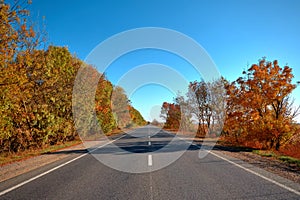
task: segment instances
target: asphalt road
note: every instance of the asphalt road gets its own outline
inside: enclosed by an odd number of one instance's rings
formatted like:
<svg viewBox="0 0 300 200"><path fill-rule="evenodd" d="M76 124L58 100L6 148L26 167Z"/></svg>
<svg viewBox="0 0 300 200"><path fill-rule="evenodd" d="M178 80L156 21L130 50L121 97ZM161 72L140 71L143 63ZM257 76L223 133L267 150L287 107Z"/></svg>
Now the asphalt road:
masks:
<svg viewBox="0 0 300 200"><path fill-rule="evenodd" d="M146 126L112 141L108 145L103 144L98 148L90 149L92 153L79 152L67 160L60 161L4 182L0 183L0 199L102 199L128 199L132 200L153 199L163 200L168 199L176 200L191 199L300 199L299 185L265 172L235 159L226 157L216 150L200 160L198 156L200 145L191 145L169 133L150 126ZM181 154L177 160L173 158Z"/></svg>

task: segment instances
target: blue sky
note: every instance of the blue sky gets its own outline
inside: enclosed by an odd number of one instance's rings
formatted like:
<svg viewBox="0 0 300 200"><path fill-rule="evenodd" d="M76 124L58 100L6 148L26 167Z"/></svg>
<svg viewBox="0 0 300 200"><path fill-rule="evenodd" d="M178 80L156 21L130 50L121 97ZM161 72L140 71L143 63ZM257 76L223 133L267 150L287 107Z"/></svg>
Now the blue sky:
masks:
<svg viewBox="0 0 300 200"><path fill-rule="evenodd" d="M173 29L187 35L197 41L209 54L216 64L221 74L226 78L232 81L241 76L241 72L264 56L269 60L277 59L282 66L287 64L294 69L295 81L300 81L300 59L299 55L300 39L300 1L294 0L242 0L232 1L194 0L188 1L166 0L153 0L149 1L141 0L132 1L120 0L90 0L86 1L80 0L33 0L30 10L34 21L42 22L42 16L45 16L45 22L49 40L52 45L68 46L69 50L80 58L84 60L89 53L100 43L113 35L126 30L143 27L160 27ZM189 82L199 78L184 60L168 53L155 51L136 51L123 56L114 62L107 72L108 78L115 84L129 70L137 66L147 63L161 63L169 66L183 75ZM149 114L155 111L162 100L171 101L175 92L156 85L150 85L139 88L131 97L133 106L140 110L146 120L150 119ZM296 100L296 104L300 104L300 87L294 91L293 96Z"/></svg>

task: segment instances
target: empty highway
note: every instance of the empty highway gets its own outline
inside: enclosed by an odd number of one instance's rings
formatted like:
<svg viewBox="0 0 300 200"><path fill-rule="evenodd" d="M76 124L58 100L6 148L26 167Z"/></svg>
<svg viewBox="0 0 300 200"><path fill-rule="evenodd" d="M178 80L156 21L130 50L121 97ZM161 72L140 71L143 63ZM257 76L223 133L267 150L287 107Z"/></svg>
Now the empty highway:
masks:
<svg viewBox="0 0 300 200"><path fill-rule="evenodd" d="M194 199L300 199L299 185L288 181L235 159L226 157L216 150L214 150L201 160L198 156L200 145L190 144L168 132L160 130L153 126L146 126L121 136L114 136L109 143L101 143L98 148L91 148L90 153L83 151L79 151L69 158L40 168L34 171L0 183L0 199L95 199L108 200L112 199L149 200L155 199L160 200L171 199L175 200Z"/></svg>

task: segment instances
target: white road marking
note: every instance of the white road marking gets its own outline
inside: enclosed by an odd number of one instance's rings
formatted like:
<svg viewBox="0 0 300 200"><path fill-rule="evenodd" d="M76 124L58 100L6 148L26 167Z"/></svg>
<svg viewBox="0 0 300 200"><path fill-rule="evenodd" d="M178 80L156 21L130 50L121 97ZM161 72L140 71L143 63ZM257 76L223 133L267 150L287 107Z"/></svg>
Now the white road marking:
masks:
<svg viewBox="0 0 300 200"><path fill-rule="evenodd" d="M150 153L148 156L148 166L152 166L152 155Z"/></svg>
<svg viewBox="0 0 300 200"><path fill-rule="evenodd" d="M122 136L114 140L112 140L102 145L101 145L93 150L88 152L88 153L83 154L71 160L64 163L49 170L31 178L16 185L5 190L1 192L0 191L0 196L1 196L18 188L24 185L37 179L54 171L75 161L81 158L98 149L99 148L103 147L115 141L124 137L125 135Z"/></svg>
<svg viewBox="0 0 300 200"><path fill-rule="evenodd" d="M149 135L148 138L149 139L152 137Z"/></svg>
<svg viewBox="0 0 300 200"><path fill-rule="evenodd" d="M209 152L209 153L217 157L234 165L248 172L260 177L261 178L266 180L274 184L283 188L300 196L300 192L282 184L272 179L266 177L256 172L249 169L238 164L223 157L217 154L210 151Z"/></svg>
<svg viewBox="0 0 300 200"><path fill-rule="evenodd" d="M274 184L278 186L296 194L300 196L300 192L276 181L272 179L266 177L254 171L240 165L221 156L217 154L212 152L213 151L209 151L207 152L217 157L234 165L244 170L257 176ZM198 147L201 148L201 146L197 146L199 145L192 143L194 142L187 141L186 142ZM184 140L183 138L179 137L180 139ZM206 149L205 151L207 151Z"/></svg>
<svg viewBox="0 0 300 200"><path fill-rule="evenodd" d="M148 145L151 146L151 141L148 141Z"/></svg>
<svg viewBox="0 0 300 200"><path fill-rule="evenodd" d="M153 200L153 182L152 173L149 173L149 179L150 193L149 191L150 195L150 200Z"/></svg>

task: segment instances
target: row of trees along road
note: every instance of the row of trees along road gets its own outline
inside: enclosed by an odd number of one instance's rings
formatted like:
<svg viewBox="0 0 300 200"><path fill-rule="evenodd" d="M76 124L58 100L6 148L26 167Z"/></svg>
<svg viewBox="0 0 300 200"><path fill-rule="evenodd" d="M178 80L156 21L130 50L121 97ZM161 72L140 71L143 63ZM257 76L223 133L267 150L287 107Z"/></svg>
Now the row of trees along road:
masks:
<svg viewBox="0 0 300 200"><path fill-rule="evenodd" d="M248 70L243 72L244 76L239 78L235 81L229 82L223 78L212 82L194 81L189 84L189 91L185 97L179 95L172 103L164 102L162 106L161 115L165 120L165 128L170 129L184 131L197 131L197 136L214 135L218 135L221 133L224 139L232 143L266 149L274 149L279 150L281 146L289 142L291 138L299 132L299 128L294 121L299 112L299 107L295 108L293 101L290 97L291 92L296 88L296 84L292 83L293 78L292 69L288 66L280 67L276 60L272 62L266 61L264 57L258 64L253 64ZM197 123L197 130L192 129L194 123Z"/></svg>
<svg viewBox="0 0 300 200"><path fill-rule="evenodd" d="M50 46L45 49L37 48L42 46L41 34L35 32L33 26L28 25L29 13L17 4L13 6L1 2L0 7L0 106L0 153L5 153L22 151L28 149L41 148L45 146L72 140L78 137L74 127L72 112L72 94L75 77L78 71L81 66L92 67L85 64L69 52L67 48L63 47ZM122 128L123 124L118 124L112 111L111 98L114 88L111 82L101 75L97 88L95 99L95 109L98 120L104 133L108 133L117 128ZM127 106L130 111L130 123L135 124L143 124L145 121L137 110L136 110L127 102Z"/></svg>

